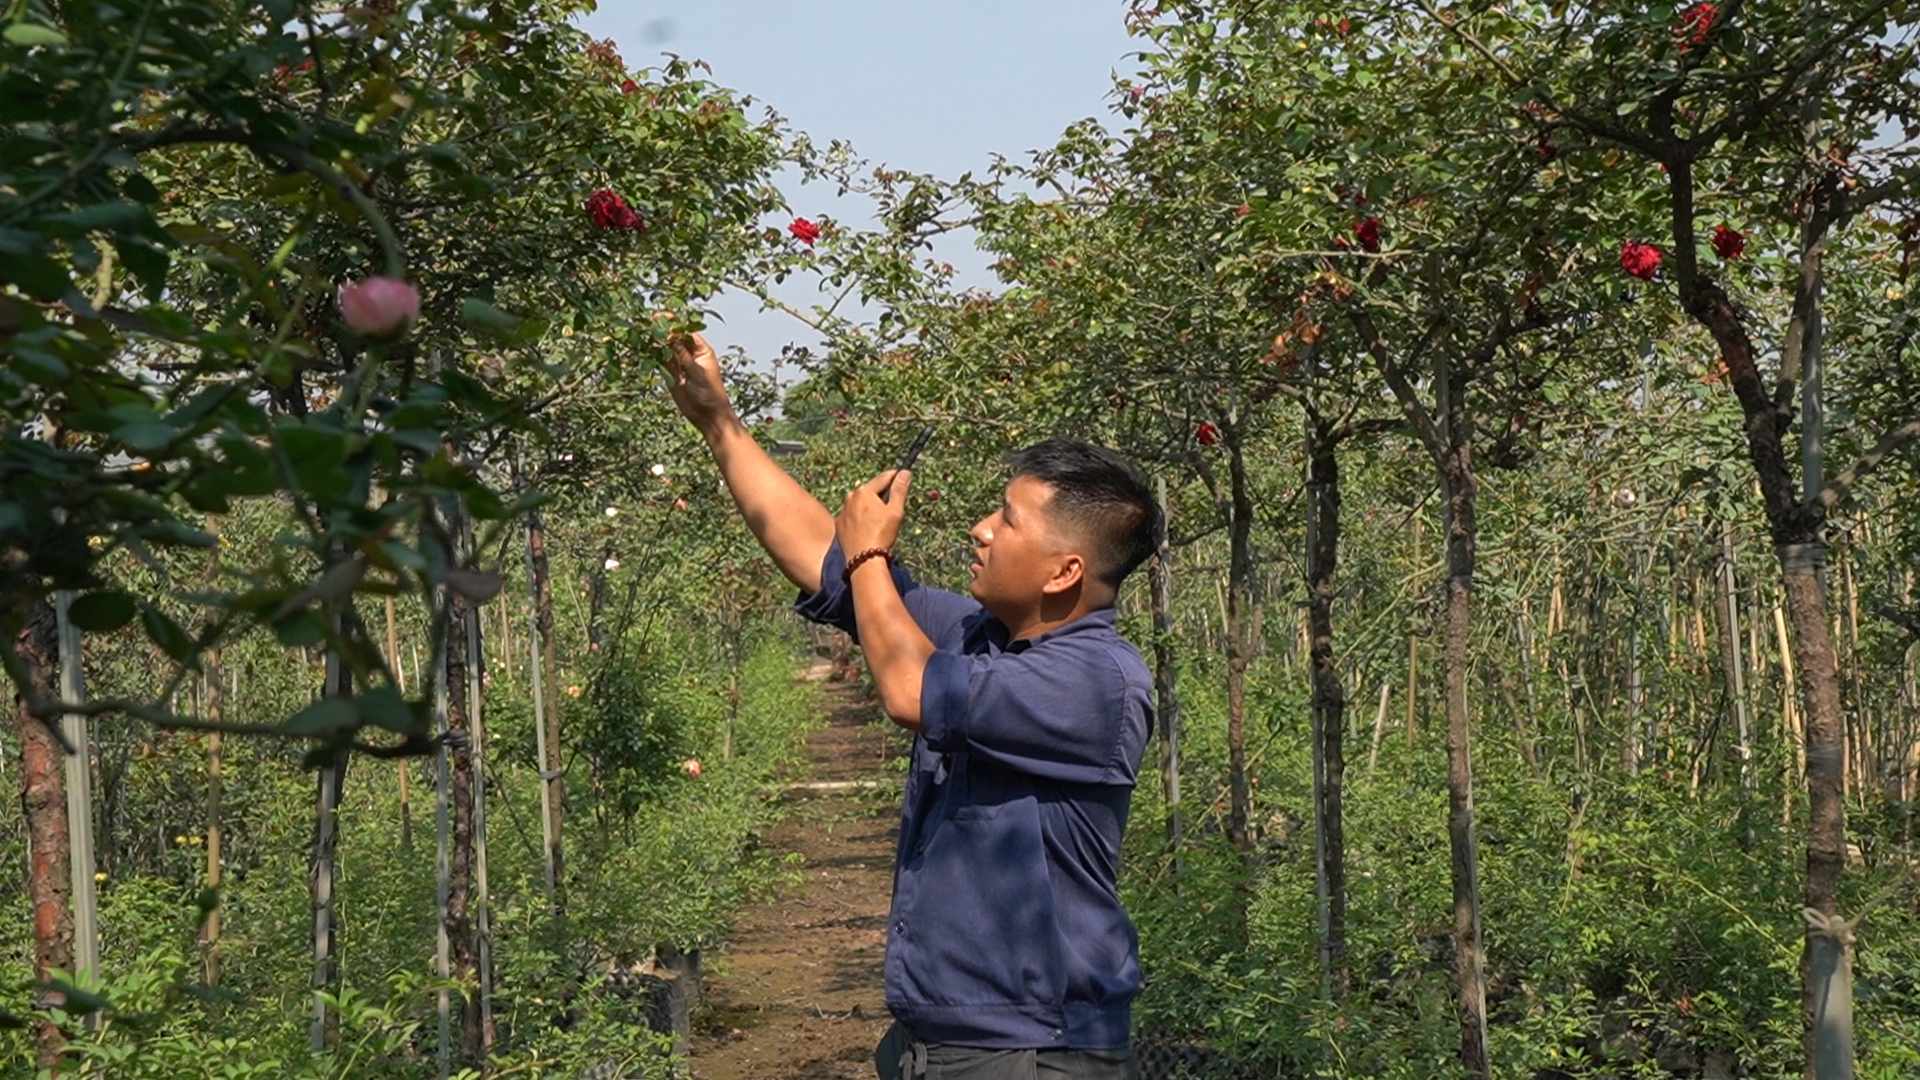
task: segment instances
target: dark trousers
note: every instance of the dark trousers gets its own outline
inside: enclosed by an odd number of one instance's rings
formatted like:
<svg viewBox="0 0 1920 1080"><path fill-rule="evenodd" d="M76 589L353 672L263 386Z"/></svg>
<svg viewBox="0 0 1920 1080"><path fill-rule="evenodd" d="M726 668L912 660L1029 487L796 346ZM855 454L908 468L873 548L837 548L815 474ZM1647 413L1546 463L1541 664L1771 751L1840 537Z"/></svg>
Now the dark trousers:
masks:
<svg viewBox="0 0 1920 1080"><path fill-rule="evenodd" d="M876 1049L874 1059L879 1080L1139 1080L1138 1066L1129 1047L1109 1049L1047 1049L1001 1050L920 1042L897 1022L890 1027Z"/></svg>

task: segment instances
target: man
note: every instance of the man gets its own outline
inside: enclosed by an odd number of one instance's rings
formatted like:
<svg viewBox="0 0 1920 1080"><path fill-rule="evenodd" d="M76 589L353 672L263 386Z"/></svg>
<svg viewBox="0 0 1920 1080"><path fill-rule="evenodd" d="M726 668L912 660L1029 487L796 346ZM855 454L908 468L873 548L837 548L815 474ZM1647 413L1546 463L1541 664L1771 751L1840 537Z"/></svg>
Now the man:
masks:
<svg viewBox="0 0 1920 1080"><path fill-rule="evenodd" d="M1115 632L1113 604L1122 581L1153 552L1161 514L1140 473L1108 450L1054 439L1015 454L1002 505L973 527L972 598L921 586L891 561L910 491L910 473L883 473L849 495L836 518L761 450L731 409L712 350L695 335L673 339L669 364L674 402L705 438L748 526L785 575L803 590L797 608L805 617L844 628L862 644L886 715L916 734L903 806L885 968L886 1000L897 1021L875 1054L882 1080L1138 1076L1130 1049L1130 1007L1139 985L1137 937L1117 898L1116 882L1122 832L1152 720L1152 680L1138 652Z"/></svg>

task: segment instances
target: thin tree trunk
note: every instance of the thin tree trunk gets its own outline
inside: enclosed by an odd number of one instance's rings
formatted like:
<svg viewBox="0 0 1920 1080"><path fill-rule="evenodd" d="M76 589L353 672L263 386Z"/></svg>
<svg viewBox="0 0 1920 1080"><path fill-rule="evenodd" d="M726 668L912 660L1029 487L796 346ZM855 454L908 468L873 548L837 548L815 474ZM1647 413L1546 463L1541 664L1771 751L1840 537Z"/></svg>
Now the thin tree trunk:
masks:
<svg viewBox="0 0 1920 1080"><path fill-rule="evenodd" d="M223 807L223 744L221 731L211 731L206 738L207 797L206 803L205 888L212 893L216 903L208 910L198 938L202 951L203 979L208 986L219 986L221 971L220 939L221 927L220 891L222 887ZM223 721L225 711L225 687L222 681L221 658L219 649L209 650L203 677L207 695L206 717L216 723Z"/></svg>
<svg viewBox="0 0 1920 1080"><path fill-rule="evenodd" d="M1255 620L1252 613L1253 563L1251 547L1252 503L1247 486L1245 463L1237 431L1229 434L1231 503L1229 580L1227 590L1228 722L1229 788L1230 798L1228 836L1231 843L1243 852L1249 850L1250 795L1245 744L1245 675L1251 657Z"/></svg>
<svg viewBox="0 0 1920 1080"><path fill-rule="evenodd" d="M562 834L564 782L560 752L561 725L557 689L557 661L552 639L553 616L552 595L543 519L537 512L528 512L526 530L530 597L533 609L533 626L529 649L537 744L542 780L542 833L546 892L550 911L557 924L565 909Z"/></svg>
<svg viewBox="0 0 1920 1080"><path fill-rule="evenodd" d="M1177 694L1171 602L1171 578L1168 507L1164 477L1156 478L1156 494L1162 510L1161 528L1156 538L1156 556L1149 564L1152 621L1154 629L1155 685L1161 739L1160 760L1168 846L1176 875L1181 874L1183 830L1180 782L1180 706Z"/></svg>
<svg viewBox="0 0 1920 1080"><path fill-rule="evenodd" d="M450 591L444 673L451 762L450 785L445 796L451 809L451 849L449 853L449 887L445 923L449 945L450 978L465 986L479 985L479 945L474 921L475 851L474 793L475 773L472 753L468 678L470 609L467 599ZM475 1068L482 1062L483 1026L477 999L462 999L457 1006L460 1033L458 1063Z"/></svg>
<svg viewBox="0 0 1920 1080"><path fill-rule="evenodd" d="M1448 572L1445 677L1448 759L1448 823L1454 908L1454 935L1458 1017L1461 1028L1461 1066L1483 1080L1491 1076L1487 1048L1484 959L1482 951L1471 745L1471 718L1467 701L1472 592L1476 558L1476 485L1471 471L1470 434L1465 430L1464 408L1454 407L1450 426L1451 456L1446 478L1448 498L1447 561Z"/></svg>
<svg viewBox="0 0 1920 1080"><path fill-rule="evenodd" d="M410 786L411 759L403 757L396 762L400 823L399 847L402 852L412 852L412 824ZM386 631L388 655L395 670L396 686L403 695L408 691L401 663L394 599L390 596L385 598Z"/></svg>
<svg viewBox="0 0 1920 1080"><path fill-rule="evenodd" d="M1329 424L1315 413L1308 416L1307 534L1309 651L1312 679L1312 698L1316 876L1322 994L1329 1002L1345 999L1349 986L1346 962L1343 800L1346 699L1334 658L1332 617L1341 525L1337 444Z"/></svg>
<svg viewBox="0 0 1920 1080"><path fill-rule="evenodd" d="M481 609L471 604L467 609L468 630L467 647L467 699L472 769L472 799L474 891L478 1007L479 1017L479 1062L485 1061L495 1041L491 923L486 801L486 748L484 718L485 655ZM472 540L470 523L462 532L471 557Z"/></svg>
<svg viewBox="0 0 1920 1080"><path fill-rule="evenodd" d="M313 995L309 1045L316 1052L324 1051L337 1033L337 1016L326 1005L321 995L335 990L338 973L337 924L334 902L338 835L338 814L350 753L343 746L318 771L313 838L310 849L309 882L313 953L310 986ZM323 696L343 697L351 695L350 674L337 652L327 651Z"/></svg>
<svg viewBox="0 0 1920 1080"><path fill-rule="evenodd" d="M47 723L31 714L28 696L16 692L14 703L14 727L21 746L21 803L27 826L28 856L28 896L31 912L34 973L42 1002L55 1007L65 999L46 987L53 972L73 969L73 926L70 908L70 832L62 774L62 749ZM58 634L54 609L41 600L21 611L25 624L16 632L15 649L33 681L32 696L50 700L57 696ZM66 1042L65 1034L52 1020L43 1018L34 1021L35 1063L42 1070L57 1070Z"/></svg>

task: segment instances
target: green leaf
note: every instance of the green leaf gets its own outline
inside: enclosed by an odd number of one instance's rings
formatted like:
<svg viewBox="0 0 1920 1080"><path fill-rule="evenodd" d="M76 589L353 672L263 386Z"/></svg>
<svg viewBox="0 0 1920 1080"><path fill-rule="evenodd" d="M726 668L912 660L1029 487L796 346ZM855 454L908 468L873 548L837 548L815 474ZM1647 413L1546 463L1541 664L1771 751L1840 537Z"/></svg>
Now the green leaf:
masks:
<svg viewBox="0 0 1920 1080"><path fill-rule="evenodd" d="M423 719L393 686L381 686L356 696L360 714L368 724L403 735L423 734L425 730Z"/></svg>
<svg viewBox="0 0 1920 1080"><path fill-rule="evenodd" d="M510 333L520 325L521 319L501 311L485 301L475 298L466 298L461 301L459 309L461 318L467 324L477 329L499 333Z"/></svg>
<svg viewBox="0 0 1920 1080"><path fill-rule="evenodd" d="M65 267L54 259L42 254L26 253L14 255L0 261L0 280L10 281L34 298L46 302L58 301L71 286L71 279Z"/></svg>
<svg viewBox="0 0 1920 1080"><path fill-rule="evenodd" d="M324 737L360 726L360 712L352 699L328 697L311 703L278 726L278 730L290 735Z"/></svg>
<svg viewBox="0 0 1920 1080"><path fill-rule="evenodd" d="M197 652L197 643L173 618L156 608L148 607L140 610L142 624L150 640L168 656L176 662L185 665L192 662Z"/></svg>
<svg viewBox="0 0 1920 1080"><path fill-rule="evenodd" d="M157 421L142 421L120 425L112 433L112 437L130 449L140 453L154 453L165 449L178 434L170 425Z"/></svg>
<svg viewBox="0 0 1920 1080"><path fill-rule="evenodd" d="M9 43L26 47L42 46L63 47L69 43L65 35L52 28L24 22L17 22L7 27L4 33L5 40Z"/></svg>
<svg viewBox="0 0 1920 1080"><path fill-rule="evenodd" d="M130 622L138 612L137 604L130 595L117 589L85 594L72 601L68 613L71 622L85 632L104 633L116 630Z"/></svg>
<svg viewBox="0 0 1920 1080"><path fill-rule="evenodd" d="M60 994L64 999L63 1009L70 1014L82 1015L90 1013L109 1011L113 1006L105 996L83 990L64 980L58 979L49 979L45 985L48 991Z"/></svg>
<svg viewBox="0 0 1920 1080"><path fill-rule="evenodd" d="M303 647L317 644L326 639L327 627L320 615L308 609L302 609L273 623L274 636L283 645L289 647Z"/></svg>

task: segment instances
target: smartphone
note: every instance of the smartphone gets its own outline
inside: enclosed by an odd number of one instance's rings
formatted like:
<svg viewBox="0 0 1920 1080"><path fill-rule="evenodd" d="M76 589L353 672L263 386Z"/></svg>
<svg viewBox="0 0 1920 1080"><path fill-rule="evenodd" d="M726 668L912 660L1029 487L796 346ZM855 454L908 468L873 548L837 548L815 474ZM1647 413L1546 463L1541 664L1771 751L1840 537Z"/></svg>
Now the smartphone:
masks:
<svg viewBox="0 0 1920 1080"><path fill-rule="evenodd" d="M917 458L934 431L934 424L925 424L906 449L894 471L896 474L900 471L911 469ZM889 477L889 487L880 491L880 497L883 502L890 501L891 477Z"/></svg>

